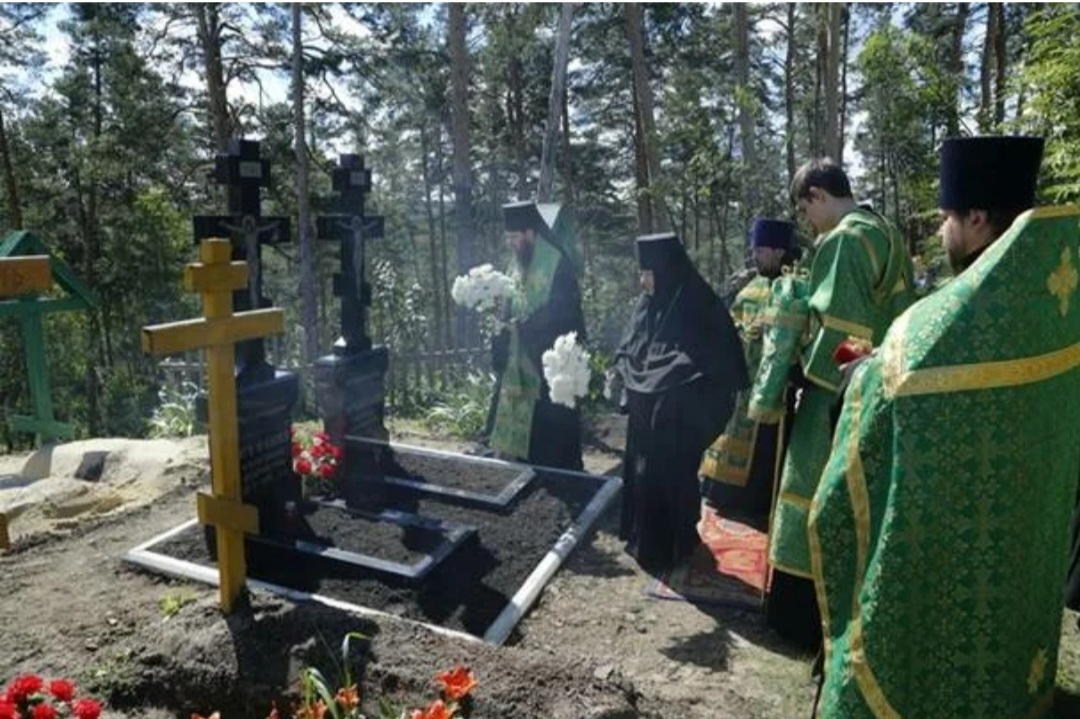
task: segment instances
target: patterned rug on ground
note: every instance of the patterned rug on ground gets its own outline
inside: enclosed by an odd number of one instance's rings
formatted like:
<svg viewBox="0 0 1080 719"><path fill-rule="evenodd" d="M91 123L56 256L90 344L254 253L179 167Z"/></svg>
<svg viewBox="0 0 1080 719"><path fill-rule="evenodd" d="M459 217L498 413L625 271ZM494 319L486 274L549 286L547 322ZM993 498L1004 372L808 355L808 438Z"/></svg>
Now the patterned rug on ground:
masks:
<svg viewBox="0 0 1080 719"><path fill-rule="evenodd" d="M692 603L723 605L756 610L760 608L768 573L767 552L767 537L765 533L741 523L722 518L703 506L701 521L697 527L703 542L688 559L669 573L650 583L648 594L661 599L688 601Z"/></svg>

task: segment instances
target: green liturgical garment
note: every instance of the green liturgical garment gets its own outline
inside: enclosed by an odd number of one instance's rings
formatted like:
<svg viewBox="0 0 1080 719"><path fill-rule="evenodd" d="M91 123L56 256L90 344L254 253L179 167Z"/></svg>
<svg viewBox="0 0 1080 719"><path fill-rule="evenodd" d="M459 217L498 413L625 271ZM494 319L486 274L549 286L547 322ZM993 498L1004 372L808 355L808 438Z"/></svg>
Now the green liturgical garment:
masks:
<svg viewBox="0 0 1080 719"><path fill-rule="evenodd" d="M1029 719L1046 715L1052 705L1069 546L1069 527L1080 467L1080 312L1077 208L1043 208L1025 213L961 275L898 317L877 353L857 370L846 396L833 448L810 509L809 537L814 578L825 638L825 680L819 715L822 719Z"/></svg>
<svg viewBox="0 0 1080 719"><path fill-rule="evenodd" d="M724 431L705 451L698 474L704 481L716 481L744 487L749 478L757 432L757 422L747 416L750 391L745 389L737 394L735 410ZM762 322L769 297L770 279L759 274L739 292L730 310L741 339L749 377L754 377L761 359L764 329Z"/></svg>
<svg viewBox="0 0 1080 719"><path fill-rule="evenodd" d="M831 445L830 409L842 377L833 356L836 347L850 336L879 345L893 319L915 300L912 263L900 235L875 213L858 207L845 215L837 226L819 242L810 273L809 292L809 342L802 348L800 363L807 382L799 400L782 473L781 485L770 538L770 561L773 566L794 576L811 577L806 527L809 508Z"/></svg>
<svg viewBox="0 0 1080 719"><path fill-rule="evenodd" d="M763 318L766 329L761 357L748 402L748 416L758 422L771 424L779 422L785 411L785 396L791 367L798 361L798 355L806 334L809 316L809 283L805 272L784 273L772 283L769 303Z"/></svg>
<svg viewBox="0 0 1080 719"><path fill-rule="evenodd" d="M496 418L490 442L492 448L513 457L522 458L529 457L530 443L535 407L543 388L542 367L537 367L526 351L518 327L514 326L511 331L508 360L497 405ZM535 313L549 301L556 272L562 256L558 250L548 242L538 239L534 246L534 253L524 273L517 276L518 291L511 301L511 318L524 319Z"/></svg>

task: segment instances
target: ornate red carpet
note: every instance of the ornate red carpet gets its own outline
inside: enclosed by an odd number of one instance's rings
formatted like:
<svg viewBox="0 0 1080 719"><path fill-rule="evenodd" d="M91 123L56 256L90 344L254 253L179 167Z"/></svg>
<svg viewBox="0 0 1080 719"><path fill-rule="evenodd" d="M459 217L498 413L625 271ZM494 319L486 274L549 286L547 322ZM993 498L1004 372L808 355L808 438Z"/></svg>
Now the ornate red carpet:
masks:
<svg viewBox="0 0 1080 719"><path fill-rule="evenodd" d="M720 517L704 505L698 529L702 542L689 559L666 575L651 583L648 593L656 598L689 601L693 603L714 604L756 609L760 607L768 574L767 551L768 538L765 533L741 523Z"/></svg>

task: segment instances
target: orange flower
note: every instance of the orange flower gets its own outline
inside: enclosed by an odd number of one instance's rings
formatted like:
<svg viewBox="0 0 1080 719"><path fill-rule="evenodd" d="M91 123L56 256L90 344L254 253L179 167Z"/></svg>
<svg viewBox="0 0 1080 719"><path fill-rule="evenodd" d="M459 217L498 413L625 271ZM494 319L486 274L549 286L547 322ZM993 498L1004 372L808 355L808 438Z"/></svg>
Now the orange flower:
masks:
<svg viewBox="0 0 1080 719"><path fill-rule="evenodd" d="M421 710L415 710L410 714L410 719L452 719L454 713L448 709L442 700L435 700L427 709Z"/></svg>
<svg viewBox="0 0 1080 719"><path fill-rule="evenodd" d="M346 709L349 710L356 708L359 704L359 693L355 684L350 686L339 689L335 698L336 702Z"/></svg>
<svg viewBox="0 0 1080 719"><path fill-rule="evenodd" d="M436 678L442 685L446 698L452 701L458 701L468 696L472 689L476 687L478 683L473 673L466 668L459 665L449 672L438 674Z"/></svg>
<svg viewBox="0 0 1080 719"><path fill-rule="evenodd" d="M327 709L326 704L321 700L319 700L309 706L302 707L295 715L295 719L324 719Z"/></svg>

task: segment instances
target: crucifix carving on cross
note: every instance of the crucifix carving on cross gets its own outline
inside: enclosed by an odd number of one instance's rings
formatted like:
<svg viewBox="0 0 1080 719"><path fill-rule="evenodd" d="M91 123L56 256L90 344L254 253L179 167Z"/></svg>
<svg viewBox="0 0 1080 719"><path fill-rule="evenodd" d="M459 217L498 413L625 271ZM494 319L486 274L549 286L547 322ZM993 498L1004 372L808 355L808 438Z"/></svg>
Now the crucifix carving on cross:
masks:
<svg viewBox="0 0 1080 719"><path fill-rule="evenodd" d="M353 153L339 156L339 166L332 172L332 187L338 194L334 204L335 214L317 217L317 236L323 240L339 241L341 245L340 272L334 276L334 293L341 298L341 334L334 346L336 354L350 354L371 349L372 341L367 331L367 309L371 303L371 288L365 277L367 241L384 237L384 217L365 215L365 199L372 186L370 169L366 168L362 157Z"/></svg>
<svg viewBox="0 0 1080 719"><path fill-rule="evenodd" d="M290 239L290 226L288 217L261 217L261 188L269 186L270 161L260 158L259 142L235 138L230 141L227 153L216 155L213 179L227 187L228 215L197 216L193 218L195 242L214 237L228 237L233 239L231 259L248 262L249 281L246 287L238 289L233 297L234 305L239 311L272 306L270 300L262 295L262 246L287 243ZM237 347L238 378L241 384L273 378L273 369L266 363L264 340L257 338L241 344Z"/></svg>

